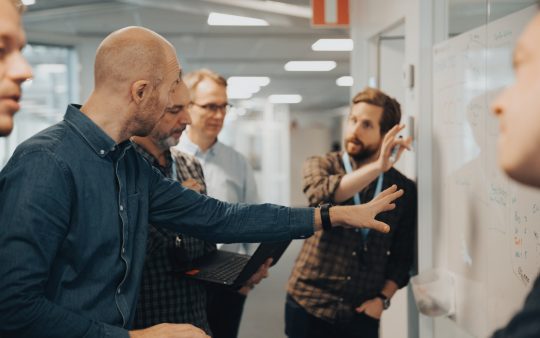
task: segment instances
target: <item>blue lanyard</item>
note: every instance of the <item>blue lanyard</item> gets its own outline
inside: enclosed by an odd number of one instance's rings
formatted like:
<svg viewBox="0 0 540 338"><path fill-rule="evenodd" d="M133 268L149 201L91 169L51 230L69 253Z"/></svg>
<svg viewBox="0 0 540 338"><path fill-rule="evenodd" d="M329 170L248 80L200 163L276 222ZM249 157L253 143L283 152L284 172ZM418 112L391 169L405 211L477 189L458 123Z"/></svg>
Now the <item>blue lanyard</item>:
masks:
<svg viewBox="0 0 540 338"><path fill-rule="evenodd" d="M345 150L342 157L342 159L347 175L353 171L348 153ZM374 195L374 198L380 194L382 190L383 177L384 175L385 174L381 173L378 178L376 187ZM357 205L361 204L360 194L356 193L354 196L354 203ZM361 230L364 238L365 240L369 232L369 228L362 228Z"/></svg>

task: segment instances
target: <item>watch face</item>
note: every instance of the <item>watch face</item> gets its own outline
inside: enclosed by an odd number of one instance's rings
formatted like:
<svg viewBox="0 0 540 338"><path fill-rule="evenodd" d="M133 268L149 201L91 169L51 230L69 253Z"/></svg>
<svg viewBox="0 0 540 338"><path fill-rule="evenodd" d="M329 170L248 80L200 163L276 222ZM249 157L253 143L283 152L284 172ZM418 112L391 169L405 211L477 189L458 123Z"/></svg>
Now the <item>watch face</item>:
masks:
<svg viewBox="0 0 540 338"><path fill-rule="evenodd" d="M389 308L390 306L390 299L386 298L385 296L381 294L382 295L378 295L378 299L379 297L382 301L384 311L385 310Z"/></svg>

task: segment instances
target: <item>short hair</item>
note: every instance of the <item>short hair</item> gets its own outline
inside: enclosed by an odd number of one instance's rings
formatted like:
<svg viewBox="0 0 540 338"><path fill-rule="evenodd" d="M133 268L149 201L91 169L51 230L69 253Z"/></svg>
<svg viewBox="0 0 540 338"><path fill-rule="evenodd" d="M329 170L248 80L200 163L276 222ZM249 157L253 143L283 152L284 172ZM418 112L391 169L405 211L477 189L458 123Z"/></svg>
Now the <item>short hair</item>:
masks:
<svg viewBox="0 0 540 338"><path fill-rule="evenodd" d="M26 6L23 4L21 0L8 0L15 8L18 12L20 14L21 14L26 10Z"/></svg>
<svg viewBox="0 0 540 338"><path fill-rule="evenodd" d="M190 93L193 93L200 82L201 82L205 79L209 79L222 86L226 88L227 86L227 82L225 78L212 70L203 68L189 73L184 76L183 79L189 89Z"/></svg>
<svg viewBox="0 0 540 338"><path fill-rule="evenodd" d="M378 89L369 87L367 87L353 97L352 102L353 105L363 102L383 108L383 112L380 121L380 131L382 135L389 131L391 128L399 123L401 119L401 108L399 102Z"/></svg>

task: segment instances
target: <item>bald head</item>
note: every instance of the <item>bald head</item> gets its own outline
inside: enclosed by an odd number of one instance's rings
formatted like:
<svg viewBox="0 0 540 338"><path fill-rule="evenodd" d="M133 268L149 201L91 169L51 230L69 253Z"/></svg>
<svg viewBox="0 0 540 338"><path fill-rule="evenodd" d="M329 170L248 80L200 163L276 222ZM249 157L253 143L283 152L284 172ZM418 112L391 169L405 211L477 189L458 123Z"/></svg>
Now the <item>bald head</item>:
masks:
<svg viewBox="0 0 540 338"><path fill-rule="evenodd" d="M163 79L165 71L166 61L173 57L176 59L174 49L170 43L160 35L150 30L140 27L127 27L114 32L104 39L98 48L95 61L95 86L96 90L102 89L113 90L120 90L135 81L140 80L148 80L156 87Z"/></svg>

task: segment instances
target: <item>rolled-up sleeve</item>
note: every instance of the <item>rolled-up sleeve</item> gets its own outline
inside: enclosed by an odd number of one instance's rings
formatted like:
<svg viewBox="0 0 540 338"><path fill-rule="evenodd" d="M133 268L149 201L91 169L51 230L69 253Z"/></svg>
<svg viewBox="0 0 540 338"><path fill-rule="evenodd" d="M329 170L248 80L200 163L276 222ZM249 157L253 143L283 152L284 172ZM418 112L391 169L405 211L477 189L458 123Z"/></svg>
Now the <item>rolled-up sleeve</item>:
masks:
<svg viewBox="0 0 540 338"><path fill-rule="evenodd" d="M343 173L335 174L336 170L332 167L333 165L328 158L317 156L308 158L304 163L303 168L303 191L307 198L310 206L316 206L324 202L335 203L335 193L344 175Z"/></svg>
<svg viewBox="0 0 540 338"><path fill-rule="evenodd" d="M128 331L91 320L53 303L44 295L50 271L61 243L68 234L69 227L72 186L68 172L59 160L52 153L45 151L33 151L17 155L0 174L0 277L0 335L19 337L128 337Z"/></svg>

